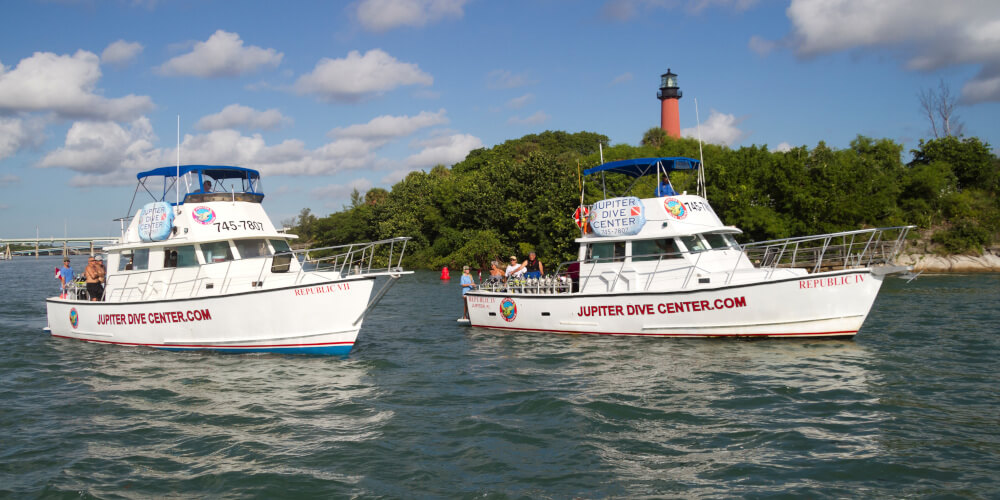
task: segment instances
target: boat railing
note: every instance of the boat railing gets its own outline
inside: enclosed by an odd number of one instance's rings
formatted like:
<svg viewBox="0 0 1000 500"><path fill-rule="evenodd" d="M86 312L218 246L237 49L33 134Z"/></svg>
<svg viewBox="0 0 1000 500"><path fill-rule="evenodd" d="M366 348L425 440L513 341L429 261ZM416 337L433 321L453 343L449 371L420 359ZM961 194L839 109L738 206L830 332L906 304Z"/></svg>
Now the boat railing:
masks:
<svg viewBox="0 0 1000 500"><path fill-rule="evenodd" d="M756 268L768 270L767 279L779 268L804 268L810 273L834 270L851 269L892 264L904 247L907 233L916 226L899 226L893 227L867 229L749 243L740 247ZM735 273L730 273L730 281Z"/></svg>
<svg viewBox="0 0 1000 500"><path fill-rule="evenodd" d="M765 271L763 280L772 279L779 268L799 268L811 273L885 265L891 265L904 248L907 234L914 226L899 226L851 231L750 243L734 248L692 250L681 252L659 253L626 257L620 256L595 258L561 263L554 274L537 283L528 280L525 284L512 278L506 281L485 282L483 288L488 291L533 293L536 289L546 293L562 293L589 289L590 280L604 276L610 277L607 288L614 291L627 270L625 266L640 262L657 261L650 272L648 266L636 275L640 286L632 289L650 290L654 283L662 279L679 279L679 289L686 289L702 274L717 274L717 263L702 265L702 258L717 250L737 250L741 253L734 261L731 271L726 272L725 284L730 284L743 266L748 267L746 258L756 269ZM556 288L546 284L554 282L562 284ZM618 264L612 266L600 264Z"/></svg>
<svg viewBox="0 0 1000 500"><path fill-rule="evenodd" d="M411 237L396 237L377 241L299 250L291 252L295 257L300 259L299 280L309 271L333 271L340 272L342 276L397 274L402 271L402 261L407 243Z"/></svg>
<svg viewBox="0 0 1000 500"><path fill-rule="evenodd" d="M572 286L572 282L567 276L547 275L539 278L509 277L505 280L498 277L491 277L486 279L479 285L479 289L492 292L536 294L549 294L570 293Z"/></svg>
<svg viewBox="0 0 1000 500"><path fill-rule="evenodd" d="M580 290L587 290L591 279L598 278L605 273L611 273L615 276L608 286L608 290L614 290L624 274L626 265L642 262L657 261L652 272L646 271L637 274L645 275L645 284L639 285L644 290L649 290L657 277L673 274L684 274L680 287L685 289L700 269L704 271L701 265L701 259L709 251L705 250L690 250L686 251L654 253L631 256L627 259L621 256L592 258L581 261L573 261L561 263L557 269L555 277L564 277L572 283L579 283L574 288ZM599 267L599 264L618 263L616 267ZM664 263L680 263L685 265L664 267ZM589 269L586 273L581 272L580 268Z"/></svg>
<svg viewBox="0 0 1000 500"><path fill-rule="evenodd" d="M249 290L262 286L276 257L287 255L300 261L294 280L296 284L301 283L308 272L321 271L338 271L342 276L375 275L396 275L402 272L402 261L408 236L377 241L286 252L215 263L200 265L193 277L175 281L175 275L180 268L168 268L109 275L104 300L117 302L133 300L147 300L153 298L189 298L197 296L226 294L232 292L234 283L243 287L249 278ZM245 265L239 266L241 272L234 274L234 263L244 263L258 261L260 265L249 268ZM221 273L217 271L222 265L226 267ZM239 287L236 291L245 291Z"/></svg>

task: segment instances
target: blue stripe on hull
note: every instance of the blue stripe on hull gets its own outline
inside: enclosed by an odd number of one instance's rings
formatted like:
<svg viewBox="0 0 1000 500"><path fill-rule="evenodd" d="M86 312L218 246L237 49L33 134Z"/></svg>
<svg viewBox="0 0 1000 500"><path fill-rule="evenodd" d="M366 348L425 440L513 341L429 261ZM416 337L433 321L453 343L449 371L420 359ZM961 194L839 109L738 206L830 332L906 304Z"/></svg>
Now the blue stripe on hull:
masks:
<svg viewBox="0 0 1000 500"><path fill-rule="evenodd" d="M353 346L351 345L332 345L329 346L293 347L281 348L277 347L255 348L180 348L155 347L164 350L177 352L184 351L210 351L225 354L273 353L276 354L295 354L347 356L350 352Z"/></svg>
<svg viewBox="0 0 1000 500"><path fill-rule="evenodd" d="M244 347L232 347L228 348L202 345L170 346L159 344L150 344L115 342L93 339L85 339L52 334L52 338L60 338L94 343L135 347L146 347L175 352L190 351L209 351L226 354L271 353L286 354L328 355L347 356L352 349L354 343L344 343L312 345L292 345L285 347L278 345L269 345L257 347L252 346Z"/></svg>

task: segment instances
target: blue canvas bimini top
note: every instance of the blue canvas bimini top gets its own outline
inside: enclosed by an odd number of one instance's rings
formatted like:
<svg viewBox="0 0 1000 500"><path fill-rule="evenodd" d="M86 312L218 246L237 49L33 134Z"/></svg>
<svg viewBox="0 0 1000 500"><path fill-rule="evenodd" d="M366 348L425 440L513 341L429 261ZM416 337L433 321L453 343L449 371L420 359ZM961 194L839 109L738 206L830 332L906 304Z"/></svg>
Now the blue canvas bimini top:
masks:
<svg viewBox="0 0 1000 500"><path fill-rule="evenodd" d="M695 159L684 157L651 157L616 161L607 163L584 170L584 176L602 172L614 172L637 178L646 175L654 175L657 171L657 164L665 174L675 170L697 170L700 166L700 162Z"/></svg>
<svg viewBox="0 0 1000 500"><path fill-rule="evenodd" d="M179 168L175 166L161 167L143 172L137 173L137 179L141 179L152 176L175 177L179 174L184 175L191 172L199 172L215 179L241 179L245 178L256 179L260 178L259 172L255 170L241 167L231 166L199 165L181 165Z"/></svg>

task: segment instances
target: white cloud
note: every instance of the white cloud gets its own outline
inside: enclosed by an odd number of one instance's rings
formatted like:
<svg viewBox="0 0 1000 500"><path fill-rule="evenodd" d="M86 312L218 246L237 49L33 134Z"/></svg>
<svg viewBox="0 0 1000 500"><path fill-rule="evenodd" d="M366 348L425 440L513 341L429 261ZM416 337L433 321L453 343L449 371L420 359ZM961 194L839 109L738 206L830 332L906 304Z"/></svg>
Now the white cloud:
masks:
<svg viewBox="0 0 1000 500"><path fill-rule="evenodd" d="M379 142L383 142L396 138L408 136L423 128L448 123L448 119L445 115L446 111L441 109L435 113L424 111L413 117L404 115L400 116L383 115L375 118L364 124L358 124L331 130L328 135L332 137L350 137Z"/></svg>
<svg viewBox="0 0 1000 500"><path fill-rule="evenodd" d="M624 83L631 81L634 77L630 71L625 73L617 76L612 80L611 84L612 86Z"/></svg>
<svg viewBox="0 0 1000 500"><path fill-rule="evenodd" d="M455 134L446 136L439 136L417 144L422 150L406 159L405 164L410 167L419 168L433 166L440 164L449 166L464 159L471 150L483 147L482 141L477 137L467 134Z"/></svg>
<svg viewBox="0 0 1000 500"><path fill-rule="evenodd" d="M207 41L195 43L191 52L173 58L157 68L161 74L172 76L194 76L206 78L225 77L233 77L255 72L262 68L273 68L279 66L284 54L272 49L265 49L255 46L245 47L238 34L217 30Z"/></svg>
<svg viewBox="0 0 1000 500"><path fill-rule="evenodd" d="M701 139L705 142L730 146L734 145L747 137L749 133L743 131L736 127L744 120L736 118L735 115L720 113L715 110L711 110L708 118L701 126ZM681 135L685 137L698 138L698 128L686 128L681 130Z"/></svg>
<svg viewBox="0 0 1000 500"><path fill-rule="evenodd" d="M133 61L143 49L143 45L137 42L130 42L120 39L108 45L101 54L101 62L108 64L124 66Z"/></svg>
<svg viewBox="0 0 1000 500"><path fill-rule="evenodd" d="M490 72L487 76L487 87L494 89L506 89L520 87L535 83L523 74L515 74L507 70L500 70L498 69Z"/></svg>
<svg viewBox="0 0 1000 500"><path fill-rule="evenodd" d="M249 107L236 104L231 104L218 113L203 117L195 124L195 128L201 130L215 130L233 128L249 130L270 130L291 123L291 119L284 116L276 109L271 109L264 111L259 111Z"/></svg>
<svg viewBox="0 0 1000 500"><path fill-rule="evenodd" d="M246 136L235 130L226 129L195 135L185 135L181 145L181 164L233 164L261 170L265 175L319 175L332 174L346 170L372 167L378 161L374 153L377 144L355 138L337 139L314 150L307 149L302 141L291 139L269 147L260 134ZM113 122L75 122L67 133L64 145L46 155L36 166L43 168L66 168L82 174L70 179L70 184L75 186L122 185L134 182L134 174L143 170L174 164L176 157L176 149L153 148L155 138L148 118L142 117L125 127Z"/></svg>
<svg viewBox="0 0 1000 500"><path fill-rule="evenodd" d="M370 31L381 32L403 26L421 27L429 23L445 18L462 18L464 14L463 7L467 0L362 0L358 5L356 13L359 21L364 28Z"/></svg>
<svg viewBox="0 0 1000 500"><path fill-rule="evenodd" d="M32 136L22 119L0 117L0 160L11 156L31 141Z"/></svg>
<svg viewBox="0 0 1000 500"><path fill-rule="evenodd" d="M294 85L294 90L300 94L312 94L325 101L356 101L369 94L388 91L403 85L433 85L433 77L423 71L415 64L401 62L380 49L373 49L362 55L357 51L351 51L345 58L339 59L324 58L319 61L312 72L301 76Z"/></svg>
<svg viewBox="0 0 1000 500"><path fill-rule="evenodd" d="M776 146L774 150L778 152L787 152L794 148L793 147L790 143L786 142L781 142Z"/></svg>
<svg viewBox="0 0 1000 500"><path fill-rule="evenodd" d="M514 116L508 119L507 124L523 125L537 125L545 122L551 117L542 111L539 111L525 118L521 118L518 116Z"/></svg>
<svg viewBox="0 0 1000 500"><path fill-rule="evenodd" d="M534 96L530 93L514 98L507 101L506 106L512 109L520 109L528 103L533 100Z"/></svg>
<svg viewBox="0 0 1000 500"><path fill-rule="evenodd" d="M97 83L101 76L98 55L81 50L70 56L38 51L29 58L21 60L12 71L0 64L0 113L50 111L63 118L102 120L131 120L154 107L152 100L147 96L130 95L118 98L106 98L95 93Z"/></svg>
<svg viewBox="0 0 1000 500"><path fill-rule="evenodd" d="M754 34L750 39L747 46L754 52L761 56L765 56L775 50L779 45L777 41L768 40Z"/></svg>
<svg viewBox="0 0 1000 500"><path fill-rule="evenodd" d="M0 175L0 187L8 185L14 184L20 181L20 179L18 176L10 174L6 174L4 175Z"/></svg>
<svg viewBox="0 0 1000 500"><path fill-rule="evenodd" d="M930 0L884 0L877 2L862 0L844 0L833 2L822 0L793 0L786 12L794 27L790 42L799 56L806 57L841 51L879 47L889 49L892 56L903 55L907 69L929 71L961 64L981 64L983 69L962 88L965 102L1000 101L1000 3L993 0L971 0L959 2L942 2Z"/></svg>
<svg viewBox="0 0 1000 500"><path fill-rule="evenodd" d="M39 162L38 167L44 168L61 167L87 174L112 174L123 170L136 171L146 167L159 166L166 163L160 157L160 153L152 147L155 139L149 119L142 117L132 122L127 129L114 122L75 122L67 133L64 146L49 153ZM125 184L133 179L121 179L111 184Z"/></svg>

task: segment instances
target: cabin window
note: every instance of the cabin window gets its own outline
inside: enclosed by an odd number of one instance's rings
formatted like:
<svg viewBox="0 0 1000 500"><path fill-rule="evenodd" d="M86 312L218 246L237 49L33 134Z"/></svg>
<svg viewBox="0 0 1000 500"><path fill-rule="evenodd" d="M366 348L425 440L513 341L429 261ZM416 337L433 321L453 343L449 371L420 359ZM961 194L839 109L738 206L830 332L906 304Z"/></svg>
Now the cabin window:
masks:
<svg viewBox="0 0 1000 500"><path fill-rule="evenodd" d="M661 258L666 259L674 259L683 257L680 253L678 246L671 237L666 239L646 240L637 240L632 242L632 261L642 261L657 260Z"/></svg>
<svg viewBox="0 0 1000 500"><path fill-rule="evenodd" d="M695 252L707 250L707 247L700 237L695 235L693 236L682 236L681 239L684 245L689 252Z"/></svg>
<svg viewBox="0 0 1000 500"><path fill-rule="evenodd" d="M137 249L130 252L123 252L119 260L119 271L140 270L148 270L149 254L149 249Z"/></svg>
<svg viewBox="0 0 1000 500"><path fill-rule="evenodd" d="M286 240L274 239L269 240L275 253L290 252L291 250Z"/></svg>
<svg viewBox="0 0 1000 500"><path fill-rule="evenodd" d="M224 241L220 242L205 243L201 244L201 248L206 264L222 262L233 260L233 256L228 242Z"/></svg>
<svg viewBox="0 0 1000 500"><path fill-rule="evenodd" d="M120 254L118 261L118 271L128 271L134 269L134 257L132 252L124 252Z"/></svg>
<svg viewBox="0 0 1000 500"><path fill-rule="evenodd" d="M733 245L731 238L727 238L728 235L716 233L708 233L703 235L711 248L714 249L726 249L732 247Z"/></svg>
<svg viewBox="0 0 1000 500"><path fill-rule="evenodd" d="M625 257L625 241L616 241L614 242L607 242L593 243L588 246L588 254L587 258L602 261L618 261Z"/></svg>
<svg viewBox="0 0 1000 500"><path fill-rule="evenodd" d="M724 238L728 241L731 247L735 249L739 249L742 247L741 246L731 234L723 234Z"/></svg>
<svg viewBox="0 0 1000 500"><path fill-rule="evenodd" d="M253 239L251 240L235 240L234 242L238 253L241 259L246 259L265 256L270 256L270 250L265 239Z"/></svg>
<svg viewBox="0 0 1000 500"><path fill-rule="evenodd" d="M194 245L187 245L176 247L168 247L164 249L164 268L187 267L194 267L199 265Z"/></svg>

